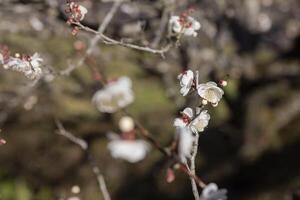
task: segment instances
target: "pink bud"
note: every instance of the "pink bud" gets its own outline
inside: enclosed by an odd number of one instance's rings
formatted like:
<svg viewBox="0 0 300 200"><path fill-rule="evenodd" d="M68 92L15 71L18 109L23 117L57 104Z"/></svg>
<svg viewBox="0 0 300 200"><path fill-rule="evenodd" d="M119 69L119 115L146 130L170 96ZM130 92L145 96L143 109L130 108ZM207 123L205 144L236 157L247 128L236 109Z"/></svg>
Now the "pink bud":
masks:
<svg viewBox="0 0 300 200"><path fill-rule="evenodd" d="M227 86L227 81L223 80L221 80L220 79L219 84L224 87Z"/></svg>
<svg viewBox="0 0 300 200"><path fill-rule="evenodd" d="M3 145L7 143L5 139L1 138L0 139L0 145Z"/></svg>
<svg viewBox="0 0 300 200"><path fill-rule="evenodd" d="M167 169L166 179L167 183L170 183L174 181L176 177L175 176L174 170L170 168Z"/></svg>

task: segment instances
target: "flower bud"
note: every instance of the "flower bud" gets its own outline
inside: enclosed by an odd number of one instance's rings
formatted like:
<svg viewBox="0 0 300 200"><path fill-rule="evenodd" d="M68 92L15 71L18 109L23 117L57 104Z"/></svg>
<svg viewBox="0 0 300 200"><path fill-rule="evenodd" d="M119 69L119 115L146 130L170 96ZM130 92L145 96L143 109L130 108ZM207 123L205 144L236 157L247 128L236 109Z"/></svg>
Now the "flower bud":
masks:
<svg viewBox="0 0 300 200"><path fill-rule="evenodd" d="M202 102L203 105L207 105L208 101L205 99L203 99Z"/></svg>
<svg viewBox="0 0 300 200"><path fill-rule="evenodd" d="M227 82L226 80L220 80L219 83L221 86L226 87L228 83Z"/></svg>
<svg viewBox="0 0 300 200"><path fill-rule="evenodd" d="M134 122L132 118L128 116L124 116L126 117L122 117L119 122L119 127L122 132L128 132L134 129Z"/></svg>

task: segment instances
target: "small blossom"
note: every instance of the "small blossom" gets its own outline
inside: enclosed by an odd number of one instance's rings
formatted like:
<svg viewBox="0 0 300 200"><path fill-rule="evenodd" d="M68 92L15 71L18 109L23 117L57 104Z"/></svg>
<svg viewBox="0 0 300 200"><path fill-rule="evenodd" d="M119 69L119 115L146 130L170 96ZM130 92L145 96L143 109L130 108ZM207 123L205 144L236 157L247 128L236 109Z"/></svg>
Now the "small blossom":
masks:
<svg viewBox="0 0 300 200"><path fill-rule="evenodd" d="M144 159L147 153L150 149L150 147L148 143L143 140L129 140L121 139L120 137L114 136L114 138L109 142L108 147L112 156L113 157L117 159L122 159L132 163L135 163L140 161Z"/></svg>
<svg viewBox="0 0 300 200"><path fill-rule="evenodd" d="M218 189L218 186L214 183L210 183L204 188L200 197L200 200L227 200L227 190L225 189Z"/></svg>
<svg viewBox="0 0 300 200"><path fill-rule="evenodd" d="M199 30L201 26L199 22L194 19L193 17L187 16L172 16L169 21L169 24L172 31L177 34L181 34L181 33L187 36L192 36L196 37L198 35L197 30Z"/></svg>
<svg viewBox="0 0 300 200"><path fill-rule="evenodd" d="M186 163L187 163L187 158L190 158L194 140L195 140L195 137L191 131L188 127L183 127L185 128L179 128L178 131L179 136L178 151L178 155L181 162Z"/></svg>
<svg viewBox="0 0 300 200"><path fill-rule="evenodd" d="M23 73L26 77L32 80L38 78L42 75L42 70L40 67L40 66L43 61L43 59L39 56L40 55L36 53L32 56L29 56L25 55L21 57L20 56L16 57L10 57L7 62L4 66L5 69L9 69Z"/></svg>
<svg viewBox="0 0 300 200"><path fill-rule="evenodd" d="M224 93L224 91L220 88L219 88L215 82L211 82L211 81L204 84L199 84L197 89L198 91L199 96L211 103L212 103L213 106L217 106L218 104L218 103L222 97L222 96Z"/></svg>
<svg viewBox="0 0 300 200"><path fill-rule="evenodd" d="M87 13L88 11L84 6L77 4L73 2L71 2L69 6L71 11L72 16L75 21L82 21Z"/></svg>
<svg viewBox="0 0 300 200"><path fill-rule="evenodd" d="M122 77L117 80L107 84L104 89L97 91L94 95L92 99L92 101L97 107L99 111L108 113L112 113L131 104L134 100L134 94L132 90L132 85L131 80L127 77Z"/></svg>
<svg viewBox="0 0 300 200"><path fill-rule="evenodd" d="M209 115L207 110L202 110L204 111L201 111L199 115L191 122L190 126L191 130L195 133L203 132L205 127L207 126L210 119L210 115Z"/></svg>
<svg viewBox="0 0 300 200"><path fill-rule="evenodd" d="M180 118L176 118L174 121L173 125L176 127L184 127L188 125L192 119L193 117L193 110L190 108L188 107L184 109L181 113L182 117Z"/></svg>
<svg viewBox="0 0 300 200"><path fill-rule="evenodd" d="M194 74L192 70L188 70L184 72L179 75L178 76L179 81L180 79L180 84L181 88L180 93L184 96L186 96L192 87L193 85L194 78Z"/></svg>

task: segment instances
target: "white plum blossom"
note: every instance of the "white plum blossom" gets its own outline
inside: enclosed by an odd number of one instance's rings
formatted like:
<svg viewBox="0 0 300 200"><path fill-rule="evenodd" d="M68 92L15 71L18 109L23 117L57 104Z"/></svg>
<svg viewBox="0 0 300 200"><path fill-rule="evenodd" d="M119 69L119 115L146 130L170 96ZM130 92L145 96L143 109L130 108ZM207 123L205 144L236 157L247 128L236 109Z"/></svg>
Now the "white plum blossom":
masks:
<svg viewBox="0 0 300 200"><path fill-rule="evenodd" d="M176 118L174 121L173 125L176 127L184 127L188 125L192 119L194 115L193 112L194 111L190 108L188 107L184 109L181 113L182 117L180 118Z"/></svg>
<svg viewBox="0 0 300 200"><path fill-rule="evenodd" d="M183 34L187 36L192 36L196 37L198 35L197 30L199 30L201 28L201 24L192 17L188 16L187 17L177 16L172 16L169 21L170 28L174 33L179 34Z"/></svg>
<svg viewBox="0 0 300 200"><path fill-rule="evenodd" d="M148 143L143 140L126 140L119 137L119 136L115 134L112 136L110 136L110 140L111 140L108 145L108 148L113 158L126 160L127 161L131 163L135 163L140 161L144 159L150 149L150 147Z"/></svg>
<svg viewBox="0 0 300 200"><path fill-rule="evenodd" d="M87 13L88 11L84 6L77 4L73 2L70 3L70 8L72 12L74 18L80 20L78 21L82 21Z"/></svg>
<svg viewBox="0 0 300 200"><path fill-rule="evenodd" d="M225 189L218 189L218 186L214 183L210 183L204 188L200 197L200 200L227 200L227 190Z"/></svg>
<svg viewBox="0 0 300 200"><path fill-rule="evenodd" d="M178 155L181 162L186 163L187 163L187 158L190 158L191 156L191 154L195 137L192 132L188 127L184 127L184 128L177 128L179 141L178 146Z"/></svg>
<svg viewBox="0 0 300 200"><path fill-rule="evenodd" d="M32 56L28 56L24 58L14 57L10 57L7 62L2 66L6 69L9 69L23 73L26 77L32 80L38 78L42 75L42 70L40 67L43 60L39 55L40 54L36 53Z"/></svg>
<svg viewBox="0 0 300 200"><path fill-rule="evenodd" d="M213 106L217 106L224 93L224 92L220 87L216 86L218 85L214 82L211 81L203 84L199 84L197 89L199 96L203 98L205 103L205 101L206 101L210 102Z"/></svg>
<svg viewBox="0 0 300 200"><path fill-rule="evenodd" d="M130 104L134 101L134 94L132 90L132 84L131 80L127 77L122 77L114 81L109 83L104 87L105 88L100 90L95 93L92 99L92 101L97 107L99 111L109 113L113 113L120 109L124 108Z"/></svg>
<svg viewBox="0 0 300 200"><path fill-rule="evenodd" d="M207 126L210 119L210 116L207 110L202 110L204 111L201 111L199 115L190 123L190 127L193 132L196 133L203 132L205 127Z"/></svg>
<svg viewBox="0 0 300 200"><path fill-rule="evenodd" d="M178 79L180 80L180 87L181 85L180 93L184 96L186 96L192 87L193 86L194 78L194 74L192 70L188 70L178 75Z"/></svg>

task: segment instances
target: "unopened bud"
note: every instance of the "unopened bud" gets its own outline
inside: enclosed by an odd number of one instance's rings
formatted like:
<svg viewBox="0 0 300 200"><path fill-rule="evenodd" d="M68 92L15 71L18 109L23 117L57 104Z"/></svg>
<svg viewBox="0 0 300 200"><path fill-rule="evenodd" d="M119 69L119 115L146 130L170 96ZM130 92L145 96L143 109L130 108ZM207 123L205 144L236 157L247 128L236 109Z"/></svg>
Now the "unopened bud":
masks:
<svg viewBox="0 0 300 200"><path fill-rule="evenodd" d="M119 127L122 132L128 132L134 129L134 122L132 118L128 116L124 116L126 117L122 117L119 122Z"/></svg>
<svg viewBox="0 0 300 200"><path fill-rule="evenodd" d="M226 83L228 82L224 80L220 80L219 83L221 86L226 87L228 83Z"/></svg>
<svg viewBox="0 0 300 200"><path fill-rule="evenodd" d="M7 143L5 139L1 138L0 139L0 145L3 145Z"/></svg>
<svg viewBox="0 0 300 200"><path fill-rule="evenodd" d="M173 182L174 181L176 177L175 176L174 170L170 168L168 168L167 171L166 178L166 182L169 183Z"/></svg>
<svg viewBox="0 0 300 200"><path fill-rule="evenodd" d="M203 99L202 102L203 105L207 105L208 101L205 99Z"/></svg>

